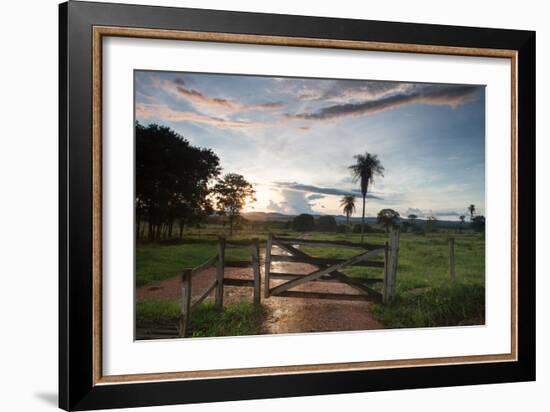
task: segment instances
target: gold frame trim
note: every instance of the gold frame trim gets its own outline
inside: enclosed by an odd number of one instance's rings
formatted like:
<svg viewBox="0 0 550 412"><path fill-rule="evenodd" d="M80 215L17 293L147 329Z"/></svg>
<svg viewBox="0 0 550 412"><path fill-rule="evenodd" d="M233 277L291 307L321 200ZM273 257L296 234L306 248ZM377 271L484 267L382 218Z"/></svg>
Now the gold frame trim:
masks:
<svg viewBox="0 0 550 412"><path fill-rule="evenodd" d="M99 26L93 26L92 58L93 120L92 132L93 242L93 381L94 385L156 381L225 378L233 377L321 372L327 372L405 367L517 361L518 348L517 325L517 248L517 196L518 192L517 145L517 52L512 50L473 48L343 40L205 32ZM246 44L343 49L392 52L503 58L511 59L511 158L512 206L511 227L512 231L511 256L511 353L505 354L462 356L341 363L229 369L120 375L102 375L102 271L102 83L102 41L104 36L214 42Z"/></svg>

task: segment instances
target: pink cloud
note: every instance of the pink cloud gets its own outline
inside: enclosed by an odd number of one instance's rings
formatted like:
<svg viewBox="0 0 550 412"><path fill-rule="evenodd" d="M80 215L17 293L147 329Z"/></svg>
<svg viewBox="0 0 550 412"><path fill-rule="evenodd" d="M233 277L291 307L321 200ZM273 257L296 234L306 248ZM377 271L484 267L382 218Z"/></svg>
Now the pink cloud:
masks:
<svg viewBox="0 0 550 412"><path fill-rule="evenodd" d="M136 116L145 119L157 119L165 121L180 122L192 122L214 126L222 128L236 128L241 129L252 128L269 127L269 123L255 121L226 119L188 111L177 111L165 105L136 104L135 110Z"/></svg>

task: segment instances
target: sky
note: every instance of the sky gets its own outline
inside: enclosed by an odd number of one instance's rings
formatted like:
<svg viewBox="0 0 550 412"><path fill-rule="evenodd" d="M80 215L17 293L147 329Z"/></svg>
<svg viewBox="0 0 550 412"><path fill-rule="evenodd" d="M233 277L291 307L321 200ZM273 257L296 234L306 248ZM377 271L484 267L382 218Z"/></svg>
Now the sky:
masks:
<svg viewBox="0 0 550 412"><path fill-rule="evenodd" d="M193 145L212 149L219 157L223 173L239 173L256 186L256 202L247 204L244 211L341 215L340 198L348 193L357 196L355 217L361 214L361 200L359 183L353 181L348 167L354 163L354 155L368 153L377 155L385 169L384 176L377 176L367 195L366 216L375 216L382 208L392 208L404 216L415 213L420 219L432 215L442 220L457 220L461 214L468 216L467 206L474 203L479 214L484 214L485 172L485 87L481 85L460 85L339 79L319 79L175 72L135 71L135 120L145 125L155 123L168 126L184 137Z"/></svg>

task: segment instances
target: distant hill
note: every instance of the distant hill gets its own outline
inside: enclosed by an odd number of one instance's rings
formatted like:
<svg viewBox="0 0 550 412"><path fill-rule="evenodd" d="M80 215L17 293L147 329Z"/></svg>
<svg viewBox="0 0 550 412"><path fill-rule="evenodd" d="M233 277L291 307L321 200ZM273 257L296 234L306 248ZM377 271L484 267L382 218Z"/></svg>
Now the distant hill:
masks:
<svg viewBox="0 0 550 412"><path fill-rule="evenodd" d="M244 218L250 221L260 221L285 222L291 220L293 220L296 215L291 215L275 212L250 212L241 214ZM459 227L460 221L437 220L437 227L442 228L455 228ZM344 215L336 215L334 216L338 223L345 223L347 219ZM377 223L377 219L374 217L366 217L365 221L369 224ZM361 217L351 217L350 220L351 224L361 223ZM424 226L427 221L423 219L415 219L415 224L419 226ZM399 222L408 221L406 218L400 218ZM317 214L313 214L314 218L320 217L322 215ZM468 223L466 221L465 226L467 227Z"/></svg>

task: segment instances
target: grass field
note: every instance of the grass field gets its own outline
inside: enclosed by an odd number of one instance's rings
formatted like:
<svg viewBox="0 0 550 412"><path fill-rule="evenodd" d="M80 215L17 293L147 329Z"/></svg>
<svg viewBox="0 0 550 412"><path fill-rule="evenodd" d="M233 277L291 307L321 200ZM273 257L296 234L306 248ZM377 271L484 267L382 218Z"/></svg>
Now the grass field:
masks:
<svg viewBox="0 0 550 412"><path fill-rule="evenodd" d="M395 298L390 305L375 305L374 314L387 328L410 327L423 327L480 324L484 324L485 290L485 240L482 234L469 232L463 234L453 233L401 234ZM217 236L211 227L200 231L188 232L183 240L154 244L138 244L136 257L137 287L174 276L184 268L195 267L217 253ZM228 314L217 314L211 310L197 316L216 325L218 319L233 325L232 332L218 330L216 326L202 331L200 336L214 336L207 333L242 333L257 326L251 319L258 320L256 315L246 318L251 328L235 327L231 320L222 316L231 316L232 309L228 307ZM346 258L358 253L357 249L336 247L308 247L302 248L308 254L321 257ZM360 242L360 235L313 232L307 234L281 230L277 233L295 237L299 235L320 240L342 240ZM456 286L450 282L448 263L448 239L451 235L455 240L456 269L457 279ZM382 269L355 267L344 270L349 276L383 278ZM244 249L227 249L227 260L242 260L250 258L249 251ZM267 232L253 232L240 231L234 239L259 237L263 248ZM388 239L384 233L366 234L365 240L370 243L382 244ZM242 303L238 311L257 314L251 304ZM145 310L138 305L138 317ZM381 284L376 285L380 291Z"/></svg>
<svg viewBox="0 0 550 412"><path fill-rule="evenodd" d="M260 333L263 316L263 310L261 305L254 305L247 302L241 302L236 304L226 305L221 309L215 308L213 304L202 304L192 311L189 326L193 337L234 336L254 335ZM137 319L137 323L144 322L170 322L177 323L180 312L180 307L178 302L169 300L150 300L139 302L136 309Z"/></svg>

